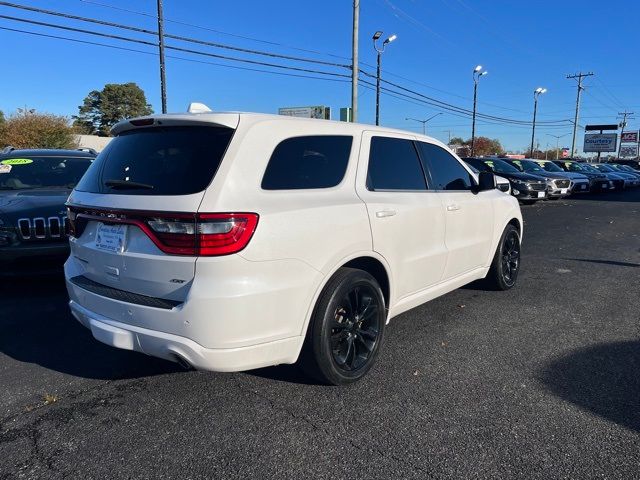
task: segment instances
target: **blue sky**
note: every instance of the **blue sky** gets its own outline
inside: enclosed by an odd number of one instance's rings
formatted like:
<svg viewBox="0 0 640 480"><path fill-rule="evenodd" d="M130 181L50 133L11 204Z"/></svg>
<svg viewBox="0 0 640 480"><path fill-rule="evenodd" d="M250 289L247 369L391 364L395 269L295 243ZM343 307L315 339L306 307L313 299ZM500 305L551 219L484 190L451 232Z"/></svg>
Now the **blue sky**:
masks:
<svg viewBox="0 0 640 480"><path fill-rule="evenodd" d="M579 123L617 123L617 113L625 108L640 113L640 63L638 59L640 2L626 0L612 4L598 0L543 0L529 1L495 0L361 0L360 46L362 69L376 63L370 35L377 30L399 35L383 55L383 77L428 96L468 109L472 107L472 68L481 63L490 73L480 81L478 112L530 122L533 108L533 90L541 85L549 90L540 98L538 121L573 119L577 82L565 78L568 73L592 71L597 75L586 80ZM0 82L0 109L7 113L24 106L46 112L73 115L89 90L102 88L105 83L138 82L156 111L160 111L159 74L154 48L0 19L0 26L64 36L140 50L145 54L0 30L3 72ZM338 63L350 63L352 0L294 1L251 1L164 0L166 32L241 47ZM191 100L205 102L215 110L243 110L275 113L280 106L329 105L337 118L339 107L350 105L350 83L293 77L231 68L227 65L254 66L177 52L168 52L167 65L168 111L183 111ZM155 30L155 0L19 0L23 4ZM381 107L382 124L419 132L421 126L405 117L427 118L441 110L383 95ZM529 126L492 124L479 120L476 134L500 139L508 149L527 149L532 131ZM470 137L471 119L444 113L428 123L428 134L445 141L449 135ZM80 23L0 6L0 14L90 29L152 41L154 37ZM571 127L537 126L536 138L542 148L555 146L556 139L546 134L563 135L560 146L571 145ZM361 122L374 123L375 92L361 88L359 101ZM166 44L269 62L282 61L168 40ZM289 65L348 73L344 69L283 61ZM629 120L629 128L640 126L640 120ZM197 63L186 59L215 63Z"/></svg>

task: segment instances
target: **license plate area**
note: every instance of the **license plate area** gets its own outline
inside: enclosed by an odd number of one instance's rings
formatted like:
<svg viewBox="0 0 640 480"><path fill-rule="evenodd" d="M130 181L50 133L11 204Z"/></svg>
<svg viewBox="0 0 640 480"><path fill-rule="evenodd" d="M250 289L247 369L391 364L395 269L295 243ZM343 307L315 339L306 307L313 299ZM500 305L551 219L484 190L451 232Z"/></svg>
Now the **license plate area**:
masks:
<svg viewBox="0 0 640 480"><path fill-rule="evenodd" d="M538 198L544 198L545 196L545 192L538 192L537 195Z"/></svg>
<svg viewBox="0 0 640 480"><path fill-rule="evenodd" d="M119 224L114 225L99 223L96 230L95 241L95 245L96 249L113 253L122 253L126 246L126 241L128 226Z"/></svg>

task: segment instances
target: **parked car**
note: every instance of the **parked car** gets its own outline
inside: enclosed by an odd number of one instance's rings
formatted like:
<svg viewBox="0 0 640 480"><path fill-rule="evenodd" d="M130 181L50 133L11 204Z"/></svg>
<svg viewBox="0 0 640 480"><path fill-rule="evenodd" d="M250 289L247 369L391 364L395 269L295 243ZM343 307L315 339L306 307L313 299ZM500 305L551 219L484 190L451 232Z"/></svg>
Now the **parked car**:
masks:
<svg viewBox="0 0 640 480"><path fill-rule="evenodd" d="M571 193L588 193L590 184L589 179L586 175L575 172L569 172L564 170L550 160L539 160L537 159L533 161L540 167L546 171L562 175L571 180L572 184Z"/></svg>
<svg viewBox="0 0 640 480"><path fill-rule="evenodd" d="M507 162L514 166L519 170L545 179L547 186L547 199L557 199L565 197L571 194L571 190L573 185L572 181L561 174L547 171L538 165L535 161L528 159L517 160L513 159L508 159Z"/></svg>
<svg viewBox="0 0 640 480"><path fill-rule="evenodd" d="M629 165L619 164L607 163L607 165L613 168L617 171L634 175L637 179L640 179L640 170L636 170L631 167L627 166Z"/></svg>
<svg viewBox="0 0 640 480"><path fill-rule="evenodd" d="M623 188L629 188L638 186L640 182L636 176L636 175L626 172L621 171L608 164L600 163L593 163L592 166L602 172L606 174L610 174L610 176L614 176L623 180Z"/></svg>
<svg viewBox="0 0 640 480"><path fill-rule="evenodd" d="M468 165L480 171L488 171L505 178L511 183L511 194L524 204L532 204L539 200L546 198L546 184L545 179L522 172L513 166L500 159L494 158L475 158L467 157L463 159Z"/></svg>
<svg viewBox="0 0 640 480"><path fill-rule="evenodd" d="M640 171L640 160L636 159L617 159L613 161L613 162L620 165L625 165L635 170Z"/></svg>
<svg viewBox="0 0 640 480"><path fill-rule="evenodd" d="M617 175L613 173L603 172L596 168L592 164L584 162L579 165L585 171L599 174L604 175L607 180L609 184L609 191L622 190L624 189L625 183L624 179Z"/></svg>
<svg viewBox="0 0 640 480"><path fill-rule="evenodd" d="M72 314L101 342L207 370L236 371L299 361L306 372L323 382L340 385L358 380L372 367L380 349L387 321L403 312L483 276L500 290L514 287L520 266L522 219L517 200L497 190L492 172L474 173L442 143L424 136L368 125L248 113L210 113L157 115L120 122L112 129L115 136L68 198L71 254L64 267Z"/></svg>
<svg viewBox="0 0 640 480"><path fill-rule="evenodd" d="M66 212L65 203L70 192L88 168L95 157L93 153L75 150L30 150L6 148L0 156L0 275L32 274L58 270L61 271L64 261L69 254L69 248L66 232Z"/></svg>
<svg viewBox="0 0 640 480"><path fill-rule="evenodd" d="M605 174L589 166L585 163L572 160L563 159L554 161L554 163L567 172L572 172L579 173L588 177L590 182L590 192L600 192L613 190L615 186L613 181L609 180Z"/></svg>

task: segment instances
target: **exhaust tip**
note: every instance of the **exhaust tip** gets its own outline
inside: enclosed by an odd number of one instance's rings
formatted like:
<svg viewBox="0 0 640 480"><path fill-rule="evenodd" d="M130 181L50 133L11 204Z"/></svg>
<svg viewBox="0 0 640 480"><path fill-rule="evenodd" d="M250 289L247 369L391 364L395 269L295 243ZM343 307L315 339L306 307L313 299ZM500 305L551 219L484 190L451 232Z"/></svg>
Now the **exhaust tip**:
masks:
<svg viewBox="0 0 640 480"><path fill-rule="evenodd" d="M186 360L181 356L177 354L174 353L173 356L175 361L182 367L186 370L194 370L194 367Z"/></svg>

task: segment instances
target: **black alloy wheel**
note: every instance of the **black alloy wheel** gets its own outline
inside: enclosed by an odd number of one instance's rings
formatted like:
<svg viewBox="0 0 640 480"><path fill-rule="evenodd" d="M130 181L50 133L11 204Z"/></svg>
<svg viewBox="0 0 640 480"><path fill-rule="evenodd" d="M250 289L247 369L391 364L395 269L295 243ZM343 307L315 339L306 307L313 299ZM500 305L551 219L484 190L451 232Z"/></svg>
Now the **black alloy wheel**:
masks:
<svg viewBox="0 0 640 480"><path fill-rule="evenodd" d="M343 267L327 282L316 304L307 332L307 337L301 354L300 365L305 372L322 383L334 385L341 385L355 382L364 376L373 366L382 343L387 314L383 293L376 279L366 271Z"/></svg>
<svg viewBox="0 0 640 480"><path fill-rule="evenodd" d="M380 331L379 318L380 320L379 310L384 307L378 303L376 293L370 285L357 285L343 295L335 311L331 329L331 346L332 356L338 368L347 371L353 371L362 367L368 360L376 345Z"/></svg>
<svg viewBox="0 0 640 480"><path fill-rule="evenodd" d="M505 228L501 237L490 268L486 278L489 287L498 290L507 290L513 287L516 283L521 264L521 253L520 234L518 228L509 223Z"/></svg>
<svg viewBox="0 0 640 480"><path fill-rule="evenodd" d="M516 280L520 264L520 245L518 232L514 229L508 231L504 239L501 258L502 264L502 273L505 284L509 285L510 287L514 285Z"/></svg>

